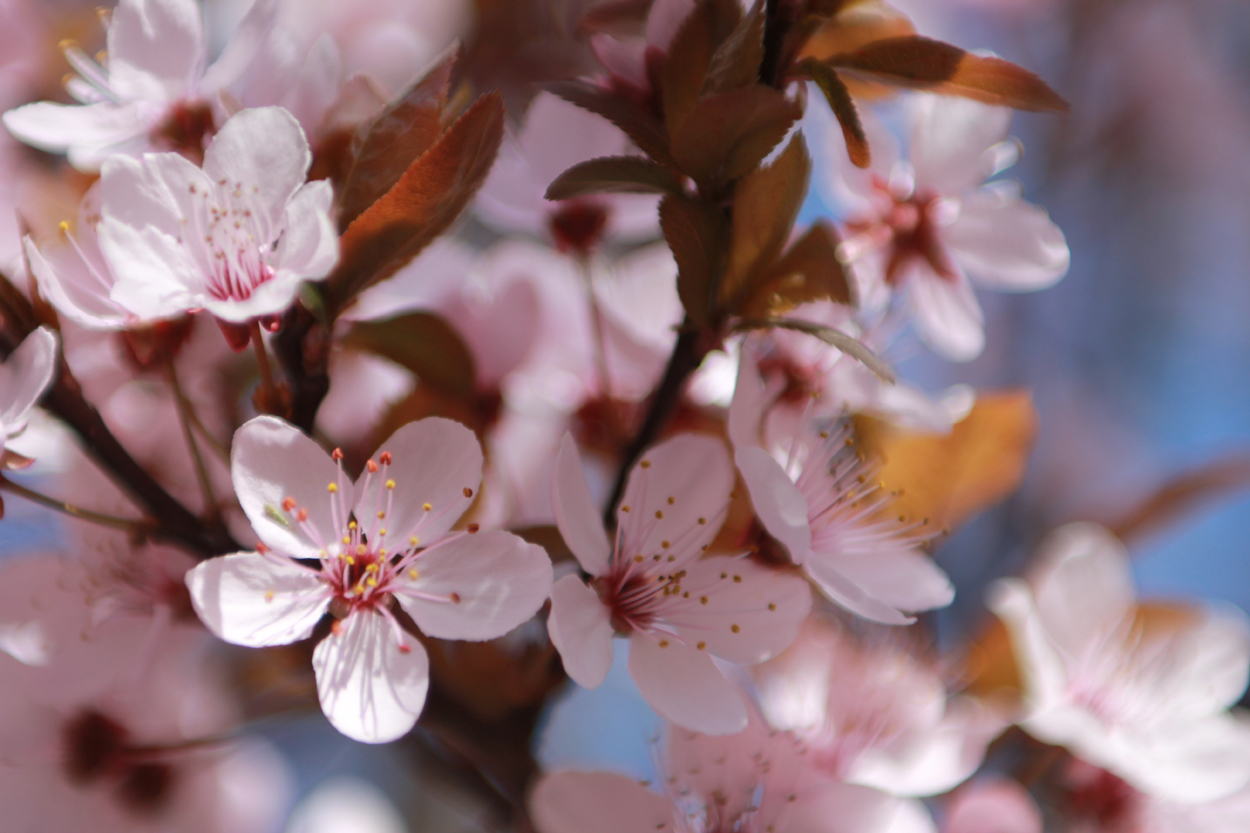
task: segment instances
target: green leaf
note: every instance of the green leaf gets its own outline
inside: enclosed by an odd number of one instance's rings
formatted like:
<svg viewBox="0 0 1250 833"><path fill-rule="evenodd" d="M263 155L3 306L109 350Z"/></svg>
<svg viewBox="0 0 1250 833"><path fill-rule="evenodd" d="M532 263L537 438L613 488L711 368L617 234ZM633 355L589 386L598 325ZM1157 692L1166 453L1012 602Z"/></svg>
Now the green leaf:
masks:
<svg viewBox="0 0 1250 833"><path fill-rule="evenodd" d="M560 174L548 187L545 198L549 200L563 200L598 193L682 193L681 181L666 168L644 157L628 156L624 157L600 157L577 164Z"/></svg>
<svg viewBox="0 0 1250 833"><path fill-rule="evenodd" d="M431 313L417 312L382 321L360 322L354 325L341 342L344 346L382 356L412 371L422 383L457 398L467 398L474 394L476 381L475 365L471 352L457 332L443 318Z"/></svg>

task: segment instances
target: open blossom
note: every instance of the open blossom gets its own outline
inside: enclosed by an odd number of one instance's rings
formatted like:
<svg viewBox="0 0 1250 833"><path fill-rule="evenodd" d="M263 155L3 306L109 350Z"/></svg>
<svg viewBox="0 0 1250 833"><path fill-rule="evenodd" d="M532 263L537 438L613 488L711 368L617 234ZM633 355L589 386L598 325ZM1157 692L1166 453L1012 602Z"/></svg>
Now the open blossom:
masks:
<svg viewBox="0 0 1250 833"><path fill-rule="evenodd" d="M257 0L216 62L206 68L208 45L199 4L194 0L121 0L107 18L107 61L98 64L73 42L63 44L66 59L77 73L67 83L68 92L80 103L71 105L40 101L4 113L4 126L22 141L50 152L67 153L71 163L82 171L95 171L114 153L137 155L147 151L181 150L198 159L204 141L224 112L216 97L223 91L247 105L290 103L301 117L316 110L318 117L337 93L339 69L337 55L328 39L299 60L286 32L275 27L277 0ZM241 79L250 74L257 76L250 86L240 86ZM318 108L305 106L314 101L322 102Z"/></svg>
<svg viewBox="0 0 1250 833"><path fill-rule="evenodd" d="M678 725L710 734L736 733L746 727L749 713L738 690L715 665L712 656L742 664L758 664L783 650L794 638L811 605L807 582L789 573L768 569L740 556L703 556L724 520L734 482L732 469L721 441L708 436L680 435L648 451L631 473L620 507L615 544L610 544L587 487L574 441L566 435L558 452L552 494L556 520L564 539L590 578L589 585L576 575L565 576L554 585L548 629L572 680L593 689L605 680L612 658L611 639L614 633L630 639L629 670L643 697L662 716Z"/></svg>
<svg viewBox="0 0 1250 833"><path fill-rule="evenodd" d="M753 669L763 713L771 727L794 732L806 745L809 764L836 779L872 787L900 796L928 796L947 792L968 778L982 763L988 743L1007 723L969 696L949 696L936 670L899 645L860 640L835 625L821 623L813 616L790 648L778 657Z"/></svg>
<svg viewBox="0 0 1250 833"><path fill-rule="evenodd" d="M225 321L238 323L281 312L292 302L302 281L326 276L337 260L337 237L330 216L332 192L328 182L304 182L312 156L299 124L283 109L271 107L240 111L226 123L208 148L202 169L175 153L148 154L138 159L116 155L103 166L100 187L99 248L112 274L95 273L97 292L107 291L110 300L138 319L153 320L203 308ZM92 258L89 253L82 258L90 274Z"/></svg>
<svg viewBox="0 0 1250 833"><path fill-rule="evenodd" d="M661 793L624 776L599 772L557 772L546 775L537 785L530 801L534 824L541 833L582 833L586 831L611 831L615 833L723 833L933 833L933 822L919 802L904 802L870 788L841 783L825 777L807 765L805 746L789 733L770 731L756 715L743 733L713 738L670 726L662 766Z"/></svg>
<svg viewBox="0 0 1250 833"><path fill-rule="evenodd" d="M1079 758L1111 771L1142 792L1177 802L1208 802L1250 784L1250 723L1226 711L1244 692L1250 672L1250 629L1243 614L1223 607L1205 611L1135 604L1127 552L1109 532L1093 524L1070 524L1050 535L1029 580L1005 579L990 587L989 606L1007 625L1024 685L1024 711L1018 724L1041 741L1067 747Z"/></svg>
<svg viewBox="0 0 1250 833"><path fill-rule="evenodd" d="M944 572L920 549L926 537L902 521L882 514L891 498L867 482L871 471L857 455L847 428L824 430L806 419L786 436L761 438L761 423L768 404L758 369L749 361L740 361L736 393L729 414L729 432L735 448L735 459L749 490L757 514L766 530L786 548L791 558L835 602L858 615L887 624L909 624L915 620L907 613L942 607L952 602L954 590Z"/></svg>
<svg viewBox="0 0 1250 833"><path fill-rule="evenodd" d="M340 453L332 458L296 428L273 417L257 417L236 432L232 457L232 473L237 496L262 543L258 550L206 560L186 575L196 612L213 633L228 642L253 647L284 644L306 638L327 611L335 620L330 634L318 644L312 656L320 702L331 723L345 735L366 742L384 742L400 737L413 726L423 707L429 680L428 658L422 645L401 627L391 607L397 602L428 637L479 640L499 637L532 616L547 597L551 584L551 565L542 549L506 532L450 531L474 500L481 479L482 455L473 433L453 421L432 417L398 429L355 485L342 471ZM303 564L301 560L318 560L320 570Z"/></svg>
<svg viewBox="0 0 1250 833"><path fill-rule="evenodd" d="M907 293L918 334L933 348L949 359L963 361L976 357L984 347L983 315L968 278L986 287L1005 291L1033 291L1051 286L1069 270L1069 251L1062 233L1043 209L1024 201L1008 183L981 184L1012 159L1005 140L1012 111L956 97L919 95L909 98L912 126L908 163L898 158L897 145L880 127L873 131L873 165L868 171L847 170L844 156L838 189L849 200L848 235L839 251L851 261L863 304L870 312L887 304L894 293Z"/></svg>
<svg viewBox="0 0 1250 833"><path fill-rule="evenodd" d="M39 327L26 337L0 366L0 462L6 461L6 442L21 433L26 426L29 412L52 382L57 363L57 336L46 327Z"/></svg>

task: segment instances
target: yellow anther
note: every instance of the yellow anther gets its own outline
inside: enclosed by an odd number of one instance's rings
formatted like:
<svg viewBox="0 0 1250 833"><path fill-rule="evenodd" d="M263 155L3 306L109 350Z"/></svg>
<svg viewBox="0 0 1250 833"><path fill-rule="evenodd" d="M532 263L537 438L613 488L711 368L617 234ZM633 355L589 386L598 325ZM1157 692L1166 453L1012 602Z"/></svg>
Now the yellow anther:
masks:
<svg viewBox="0 0 1250 833"><path fill-rule="evenodd" d="M431 504L427 502L422 505L423 510L428 512L432 510L432 504Z"/></svg>
<svg viewBox="0 0 1250 833"><path fill-rule="evenodd" d="M332 482L327 485L327 491L331 493L338 493L338 485Z"/></svg>
<svg viewBox="0 0 1250 833"><path fill-rule="evenodd" d="M379 557L386 557L389 551L384 548L379 550Z"/></svg>
<svg viewBox="0 0 1250 833"><path fill-rule="evenodd" d="M384 510L378 510L376 514L376 517L380 520L385 518L385 514L386 514Z"/></svg>
<svg viewBox="0 0 1250 833"><path fill-rule="evenodd" d="M671 545L669 541L662 541L661 544L663 549L668 549Z"/></svg>
<svg viewBox="0 0 1250 833"><path fill-rule="evenodd" d="M414 535L409 537L409 542L410 546L415 547L419 545L420 540L418 536Z"/></svg>
<svg viewBox="0 0 1250 833"><path fill-rule="evenodd" d="M698 524L701 525L705 525L707 521L706 522L706 518L702 517L698 518Z"/></svg>
<svg viewBox="0 0 1250 833"><path fill-rule="evenodd" d="M769 603L768 608L770 611L774 611L778 608L777 607L775 603Z"/></svg>
<svg viewBox="0 0 1250 833"><path fill-rule="evenodd" d="M700 650L704 650L706 647L706 642L701 641L697 643L697 649Z"/></svg>
<svg viewBox="0 0 1250 833"><path fill-rule="evenodd" d="M387 533L387 529L384 527L379 530L379 536L385 536Z"/></svg>
<svg viewBox="0 0 1250 833"><path fill-rule="evenodd" d="M350 555L344 555L344 558L349 565L355 565L355 558Z"/></svg>
<svg viewBox="0 0 1250 833"><path fill-rule="evenodd" d="M700 600L701 604L705 605L708 604L709 600L707 596L701 596Z"/></svg>
<svg viewBox="0 0 1250 833"><path fill-rule="evenodd" d="M395 487L395 481L392 479L388 479L385 483L385 488L392 491Z"/></svg>
<svg viewBox="0 0 1250 833"><path fill-rule="evenodd" d="M348 527L350 530L354 530L358 528L358 523L354 520L348 522Z"/></svg>
<svg viewBox="0 0 1250 833"><path fill-rule="evenodd" d="M659 643L659 647L664 648L668 648L669 644L668 640L660 640Z"/></svg>
<svg viewBox="0 0 1250 833"><path fill-rule="evenodd" d="M643 460L640 464L641 468L645 469L650 468L651 464L649 460Z"/></svg>
<svg viewBox="0 0 1250 833"><path fill-rule="evenodd" d="M365 582L369 587L374 588L378 586L378 583L376 579L370 576Z"/></svg>
<svg viewBox="0 0 1250 833"><path fill-rule="evenodd" d="M364 556L367 552L367 547L363 544L357 544L355 548L355 554L359 556Z"/></svg>
<svg viewBox="0 0 1250 833"><path fill-rule="evenodd" d="M264 596L265 600L268 602L272 601L275 595L274 591L267 591Z"/></svg>
<svg viewBox="0 0 1250 833"><path fill-rule="evenodd" d="M736 624L732 624L731 627L731 631L736 634L740 632L740 627Z"/></svg>
<svg viewBox="0 0 1250 833"><path fill-rule="evenodd" d="M664 516L662 510L656 510L655 515L656 519L663 519Z"/></svg>
<svg viewBox="0 0 1250 833"><path fill-rule="evenodd" d="M634 561L638 563L640 563L644 561L644 556L640 554L639 554L634 557Z"/></svg>
<svg viewBox="0 0 1250 833"><path fill-rule="evenodd" d="M70 227L68 221L62 221L59 223L59 227L62 232L68 232Z"/></svg>
<svg viewBox="0 0 1250 833"><path fill-rule="evenodd" d="M419 571L415 568L411 568L408 572L409 578L414 581L418 579L420 575Z"/></svg>
<svg viewBox="0 0 1250 833"><path fill-rule="evenodd" d="M670 506L675 504L675 497L671 496L667 498L667 502Z"/></svg>
<svg viewBox="0 0 1250 833"><path fill-rule="evenodd" d="M349 545L351 542L350 536L344 536L341 540L343 545Z"/></svg>
<svg viewBox="0 0 1250 833"><path fill-rule="evenodd" d="M620 508L622 512L629 513L631 510L629 505L624 505Z"/></svg>

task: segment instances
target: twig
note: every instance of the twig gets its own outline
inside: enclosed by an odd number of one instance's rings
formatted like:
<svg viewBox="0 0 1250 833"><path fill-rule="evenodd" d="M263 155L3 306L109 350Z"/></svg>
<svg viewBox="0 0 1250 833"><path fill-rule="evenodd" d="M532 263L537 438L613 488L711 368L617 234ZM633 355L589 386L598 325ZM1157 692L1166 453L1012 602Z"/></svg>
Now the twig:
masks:
<svg viewBox="0 0 1250 833"><path fill-rule="evenodd" d="M137 519L126 519L89 510L59 500L29 489L0 476L0 490L14 494L33 502L71 517L119 530L134 533L145 530L145 521Z"/></svg>
<svg viewBox="0 0 1250 833"><path fill-rule="evenodd" d="M190 452L205 505L206 515L212 519L220 515L208 470L192 429L192 410L178 379L175 365L172 355L164 362L167 379L174 397L179 419L185 442Z"/></svg>

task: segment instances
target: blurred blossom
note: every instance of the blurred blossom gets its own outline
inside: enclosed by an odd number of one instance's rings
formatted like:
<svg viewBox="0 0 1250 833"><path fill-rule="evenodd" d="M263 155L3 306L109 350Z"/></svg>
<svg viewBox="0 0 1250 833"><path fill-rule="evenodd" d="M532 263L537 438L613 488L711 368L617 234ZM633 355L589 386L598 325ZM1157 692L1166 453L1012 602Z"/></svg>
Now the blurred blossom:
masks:
<svg viewBox="0 0 1250 833"><path fill-rule="evenodd" d="M40 327L30 334L0 366L0 463L11 469L30 462L6 449L9 441L22 433L26 428L29 412L53 381L58 361L58 339L48 328Z"/></svg>
<svg viewBox="0 0 1250 833"><path fill-rule="evenodd" d="M408 829L396 809L382 792L367 782L353 777L336 777L317 785L294 809L285 829L287 833L404 833Z"/></svg>

